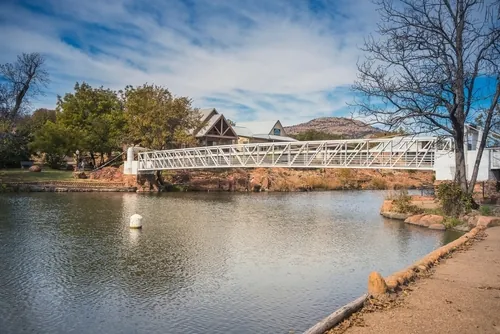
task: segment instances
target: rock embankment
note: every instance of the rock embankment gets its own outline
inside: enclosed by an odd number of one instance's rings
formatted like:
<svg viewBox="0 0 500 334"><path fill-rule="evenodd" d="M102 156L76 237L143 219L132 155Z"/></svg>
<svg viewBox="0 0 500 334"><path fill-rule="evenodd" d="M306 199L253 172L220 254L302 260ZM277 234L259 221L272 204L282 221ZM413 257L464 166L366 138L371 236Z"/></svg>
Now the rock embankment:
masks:
<svg viewBox="0 0 500 334"><path fill-rule="evenodd" d="M300 169L278 168L258 168L254 169L209 170L205 171L172 171L164 172L165 181L185 190L200 191L283 191L336 190L361 189L398 189L419 188L432 185L432 172L421 171L375 170L335 169Z"/></svg>
<svg viewBox="0 0 500 334"><path fill-rule="evenodd" d="M380 212L381 215L387 218L402 220L405 220L415 215L411 212L402 212L397 206L394 200L388 199L383 202ZM408 204L411 206L421 210L428 209L434 209L438 207L434 197L420 196L411 196L411 200Z"/></svg>
<svg viewBox="0 0 500 334"><path fill-rule="evenodd" d="M444 219L444 217L439 215L429 214L417 214L419 215L414 215L409 217L405 219L405 223L411 224L438 230L445 230L446 228L444 224L443 225Z"/></svg>
<svg viewBox="0 0 500 334"><path fill-rule="evenodd" d="M261 168L251 169L199 170L200 171L186 170L166 171L162 173L164 183L163 188L167 190L196 191L250 191L254 192L263 191L292 192L297 191L326 190L382 189L403 189L429 187L432 185L432 172L423 171L391 170L317 169L262 168ZM156 180L143 180L139 177L123 174L122 168L107 167L89 174L89 179L107 182L123 182L128 185L134 185L146 191L156 191L161 187L149 185Z"/></svg>

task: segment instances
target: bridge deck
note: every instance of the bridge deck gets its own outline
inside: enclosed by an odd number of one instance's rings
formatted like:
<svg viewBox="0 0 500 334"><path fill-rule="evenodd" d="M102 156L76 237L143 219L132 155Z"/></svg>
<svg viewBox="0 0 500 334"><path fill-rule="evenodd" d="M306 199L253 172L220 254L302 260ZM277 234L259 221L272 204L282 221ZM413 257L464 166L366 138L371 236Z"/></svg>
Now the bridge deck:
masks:
<svg viewBox="0 0 500 334"><path fill-rule="evenodd" d="M436 137L405 137L394 139L368 139L277 143L239 144L232 145L200 147L170 150L143 152L139 153L139 161L138 172L144 172L158 170L230 168L278 167L301 168L369 168L433 170L436 156L447 153L452 149L451 141L440 139Z"/></svg>

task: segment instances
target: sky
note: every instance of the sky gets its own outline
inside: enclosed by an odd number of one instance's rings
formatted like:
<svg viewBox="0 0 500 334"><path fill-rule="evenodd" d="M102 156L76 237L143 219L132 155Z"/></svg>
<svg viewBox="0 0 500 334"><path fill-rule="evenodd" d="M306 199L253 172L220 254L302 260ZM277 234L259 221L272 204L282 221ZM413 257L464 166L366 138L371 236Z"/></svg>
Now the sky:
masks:
<svg viewBox="0 0 500 334"><path fill-rule="evenodd" d="M350 115L348 104L353 98L350 88L356 77L356 63L363 55L359 49L365 37L373 30L377 21L376 12L368 0L256 0L252 1L222 0L1 0L0 21L0 63L13 62L18 54L25 52L41 52L46 58L51 80L45 95L34 102L33 107L55 108L57 96L72 91L75 83L84 81L96 86L102 85L117 90L129 85L155 84L165 86L175 95L192 97L194 107L203 108L213 107L235 122L279 120L286 126L310 120L317 117Z"/></svg>

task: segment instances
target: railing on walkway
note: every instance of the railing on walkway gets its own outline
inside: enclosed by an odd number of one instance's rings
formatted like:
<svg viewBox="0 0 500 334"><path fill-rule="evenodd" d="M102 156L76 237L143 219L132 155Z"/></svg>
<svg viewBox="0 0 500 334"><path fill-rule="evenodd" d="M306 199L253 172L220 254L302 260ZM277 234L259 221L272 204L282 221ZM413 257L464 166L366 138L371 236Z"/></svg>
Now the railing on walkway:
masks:
<svg viewBox="0 0 500 334"><path fill-rule="evenodd" d="M138 154L139 160L138 171L189 169L234 168L275 167L308 168L370 168L431 170L434 166L436 155L452 151L451 140L434 137L403 137L390 139L369 139L273 143L243 144L200 147L170 150L142 152Z"/></svg>

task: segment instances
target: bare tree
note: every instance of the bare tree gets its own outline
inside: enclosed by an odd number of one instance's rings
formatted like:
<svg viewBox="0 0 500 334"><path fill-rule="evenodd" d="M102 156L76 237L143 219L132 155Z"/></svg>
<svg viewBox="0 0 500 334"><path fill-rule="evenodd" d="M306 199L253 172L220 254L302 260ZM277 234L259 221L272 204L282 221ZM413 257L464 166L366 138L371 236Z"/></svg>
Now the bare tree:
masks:
<svg viewBox="0 0 500 334"><path fill-rule="evenodd" d="M361 116L372 118L374 122L394 128L402 126L415 132L436 132L451 135L455 143L455 160L456 164L455 181L461 185L462 190L472 192L477 178L479 164L489 131L494 123L500 95L500 0L374 0L381 17L376 37L371 36L365 40L363 49L367 55L366 60L358 64L359 76L353 88L362 96L356 100L357 111ZM464 140L466 123L474 120L480 112L484 115L484 132L470 183L467 182Z"/></svg>
<svg viewBox="0 0 500 334"><path fill-rule="evenodd" d="M0 117L7 120L13 120L19 116L22 112L24 107L30 102L30 98L32 98L43 93L42 89L47 85L49 77L45 67L45 59L38 53L24 53L17 57L17 61L14 63L0 64Z"/></svg>

